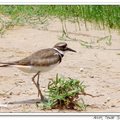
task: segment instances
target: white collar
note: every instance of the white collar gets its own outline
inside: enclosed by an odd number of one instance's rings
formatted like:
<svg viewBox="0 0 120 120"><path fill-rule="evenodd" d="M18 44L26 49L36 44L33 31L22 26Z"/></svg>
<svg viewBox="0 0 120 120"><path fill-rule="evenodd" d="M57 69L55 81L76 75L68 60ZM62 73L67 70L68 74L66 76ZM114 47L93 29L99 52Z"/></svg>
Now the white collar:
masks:
<svg viewBox="0 0 120 120"><path fill-rule="evenodd" d="M55 50L63 56L64 56L64 52L60 50L56 49L58 48L52 48Z"/></svg>

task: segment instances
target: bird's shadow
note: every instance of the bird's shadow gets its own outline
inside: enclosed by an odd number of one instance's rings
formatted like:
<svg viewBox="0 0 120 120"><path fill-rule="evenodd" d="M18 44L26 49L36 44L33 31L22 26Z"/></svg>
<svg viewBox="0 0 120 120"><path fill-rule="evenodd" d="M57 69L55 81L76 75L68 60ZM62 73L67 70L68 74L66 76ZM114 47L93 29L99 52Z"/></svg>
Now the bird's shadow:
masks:
<svg viewBox="0 0 120 120"><path fill-rule="evenodd" d="M32 104L44 102L42 101L38 98L36 99L30 99L17 101L6 102L3 104Z"/></svg>

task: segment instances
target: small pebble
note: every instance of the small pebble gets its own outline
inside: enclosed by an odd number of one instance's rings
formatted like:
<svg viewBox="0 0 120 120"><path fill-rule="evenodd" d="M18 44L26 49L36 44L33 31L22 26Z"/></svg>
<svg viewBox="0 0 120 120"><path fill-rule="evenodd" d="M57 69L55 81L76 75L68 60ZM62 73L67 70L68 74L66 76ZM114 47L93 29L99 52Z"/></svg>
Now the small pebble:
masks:
<svg viewBox="0 0 120 120"><path fill-rule="evenodd" d="M94 76L92 75L90 75L90 78L94 78Z"/></svg>
<svg viewBox="0 0 120 120"><path fill-rule="evenodd" d="M115 105L111 105L111 107L117 107Z"/></svg>
<svg viewBox="0 0 120 120"><path fill-rule="evenodd" d="M25 83L25 81L18 81L18 83Z"/></svg>
<svg viewBox="0 0 120 120"><path fill-rule="evenodd" d="M80 72L83 72L84 70L84 68L80 68Z"/></svg>
<svg viewBox="0 0 120 120"><path fill-rule="evenodd" d="M107 103L103 104L103 106L107 106L105 104Z"/></svg>
<svg viewBox="0 0 120 120"><path fill-rule="evenodd" d="M111 86L107 85L105 86L108 88Z"/></svg>
<svg viewBox="0 0 120 120"><path fill-rule="evenodd" d="M2 99L5 101L6 101L6 98Z"/></svg>
<svg viewBox="0 0 120 120"><path fill-rule="evenodd" d="M108 103L111 99L109 96L107 99L107 101Z"/></svg>
<svg viewBox="0 0 120 120"><path fill-rule="evenodd" d="M10 98L10 96L7 96L7 98Z"/></svg>
<svg viewBox="0 0 120 120"><path fill-rule="evenodd" d="M107 104L106 100L104 103L105 104Z"/></svg>
<svg viewBox="0 0 120 120"><path fill-rule="evenodd" d="M20 75L16 73L13 75L18 76Z"/></svg>
<svg viewBox="0 0 120 120"><path fill-rule="evenodd" d="M22 93L19 92L15 95L20 95Z"/></svg>
<svg viewBox="0 0 120 120"><path fill-rule="evenodd" d="M9 95L13 95L13 92L10 92Z"/></svg>
<svg viewBox="0 0 120 120"><path fill-rule="evenodd" d="M47 88L45 86L41 86L41 88Z"/></svg>

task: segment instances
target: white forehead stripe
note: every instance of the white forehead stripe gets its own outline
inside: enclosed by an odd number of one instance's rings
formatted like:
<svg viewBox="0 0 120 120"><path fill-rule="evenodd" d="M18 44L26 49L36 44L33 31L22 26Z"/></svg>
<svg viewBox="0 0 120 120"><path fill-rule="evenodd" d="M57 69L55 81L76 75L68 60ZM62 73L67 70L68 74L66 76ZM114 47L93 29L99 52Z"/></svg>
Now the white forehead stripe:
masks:
<svg viewBox="0 0 120 120"><path fill-rule="evenodd" d="M55 50L59 53L64 56L64 52L60 50L56 49L58 48L52 48Z"/></svg>

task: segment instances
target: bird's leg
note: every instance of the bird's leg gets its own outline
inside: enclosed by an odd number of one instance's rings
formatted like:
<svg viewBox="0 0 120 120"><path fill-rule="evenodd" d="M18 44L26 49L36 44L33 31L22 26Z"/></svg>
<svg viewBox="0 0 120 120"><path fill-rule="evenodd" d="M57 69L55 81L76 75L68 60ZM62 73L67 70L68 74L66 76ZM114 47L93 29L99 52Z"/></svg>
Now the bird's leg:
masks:
<svg viewBox="0 0 120 120"><path fill-rule="evenodd" d="M43 96L41 91L40 88L39 82L40 70L38 73L37 83L38 91L38 97L41 96L41 100L44 100L44 96Z"/></svg>
<svg viewBox="0 0 120 120"><path fill-rule="evenodd" d="M45 99L44 98L39 87L39 83L38 85L39 81L38 79L40 78L38 76L37 83L36 85L35 78L37 75L39 76L40 71L36 73L32 78L32 80L38 90L38 97L40 95L41 96L41 100Z"/></svg>
<svg viewBox="0 0 120 120"><path fill-rule="evenodd" d="M39 91L40 87L39 82L39 77L40 73L38 73L37 82L38 94L38 98L40 96L40 92Z"/></svg>
<svg viewBox="0 0 120 120"><path fill-rule="evenodd" d="M39 72L38 72L32 77L32 81L35 85L37 89L38 89L37 85L35 81L35 77L37 76Z"/></svg>

